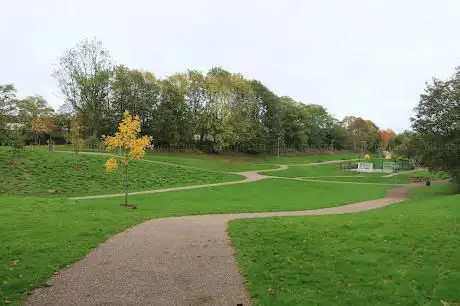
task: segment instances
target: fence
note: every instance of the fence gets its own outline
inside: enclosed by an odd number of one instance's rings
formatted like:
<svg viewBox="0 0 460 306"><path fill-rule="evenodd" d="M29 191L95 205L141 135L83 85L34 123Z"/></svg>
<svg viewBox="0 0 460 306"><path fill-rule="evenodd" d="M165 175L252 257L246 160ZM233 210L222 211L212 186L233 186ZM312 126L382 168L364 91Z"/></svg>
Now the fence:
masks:
<svg viewBox="0 0 460 306"><path fill-rule="evenodd" d="M300 145L284 145L286 144L274 145L256 144L224 146L212 145L207 145L193 143L189 144L176 144L178 145L162 144L156 145L148 151L157 152L202 152L225 153L259 153L271 155L295 153L317 153L334 152L336 151L333 146L329 145L320 146ZM71 151L75 148L70 144L66 145L32 145L24 146L24 149L40 151ZM79 149L82 151L105 152L103 142L96 145L85 144Z"/></svg>

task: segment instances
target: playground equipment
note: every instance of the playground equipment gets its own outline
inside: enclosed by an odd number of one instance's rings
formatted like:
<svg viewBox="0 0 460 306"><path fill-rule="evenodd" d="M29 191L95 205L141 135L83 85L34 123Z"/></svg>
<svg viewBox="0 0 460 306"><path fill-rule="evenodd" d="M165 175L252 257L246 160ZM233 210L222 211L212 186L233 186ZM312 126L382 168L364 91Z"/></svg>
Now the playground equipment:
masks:
<svg viewBox="0 0 460 306"><path fill-rule="evenodd" d="M373 163L358 163L358 167L357 167L356 171L361 172L373 172Z"/></svg>
<svg viewBox="0 0 460 306"><path fill-rule="evenodd" d="M362 161L354 161L350 160L340 164L340 169L344 171L367 172L377 172L392 173L396 173L404 171L409 171L414 169L416 164L412 161L404 158L399 158L394 161L390 161L384 158L375 158Z"/></svg>
<svg viewBox="0 0 460 306"><path fill-rule="evenodd" d="M390 173L397 172L398 168L399 168L397 163L391 162L383 162L382 167L382 172Z"/></svg>

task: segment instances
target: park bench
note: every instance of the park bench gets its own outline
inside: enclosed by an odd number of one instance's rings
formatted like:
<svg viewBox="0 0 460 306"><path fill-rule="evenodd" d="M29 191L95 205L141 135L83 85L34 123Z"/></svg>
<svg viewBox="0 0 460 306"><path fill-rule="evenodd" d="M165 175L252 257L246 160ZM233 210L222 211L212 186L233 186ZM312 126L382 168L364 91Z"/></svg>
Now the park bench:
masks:
<svg viewBox="0 0 460 306"><path fill-rule="evenodd" d="M431 179L428 177L422 176L418 176L416 177L410 177L410 181L415 183L424 181L428 181Z"/></svg>
<svg viewBox="0 0 460 306"><path fill-rule="evenodd" d="M348 170L357 169L357 164L355 163L348 163L346 164L340 164L339 167L340 165L340 170Z"/></svg>

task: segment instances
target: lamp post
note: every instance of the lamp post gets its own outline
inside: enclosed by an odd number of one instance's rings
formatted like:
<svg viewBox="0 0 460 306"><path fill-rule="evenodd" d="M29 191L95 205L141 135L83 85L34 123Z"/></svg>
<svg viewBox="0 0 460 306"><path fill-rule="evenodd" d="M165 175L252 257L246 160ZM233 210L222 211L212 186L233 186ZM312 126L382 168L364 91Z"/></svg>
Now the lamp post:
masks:
<svg viewBox="0 0 460 306"><path fill-rule="evenodd" d="M279 160L280 154L280 136L278 136L277 143L277 160Z"/></svg>
<svg viewBox="0 0 460 306"><path fill-rule="evenodd" d="M362 158L364 158L365 150L364 150L366 142L365 140L361 140L360 143L361 141L362 156Z"/></svg>

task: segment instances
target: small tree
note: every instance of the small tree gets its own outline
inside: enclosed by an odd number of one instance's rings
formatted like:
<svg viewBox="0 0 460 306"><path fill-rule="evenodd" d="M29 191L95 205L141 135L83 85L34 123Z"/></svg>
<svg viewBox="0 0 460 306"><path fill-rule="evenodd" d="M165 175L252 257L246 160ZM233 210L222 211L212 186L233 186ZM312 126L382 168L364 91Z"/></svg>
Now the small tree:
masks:
<svg viewBox="0 0 460 306"><path fill-rule="evenodd" d="M138 137L138 135L141 130L139 116L132 117L128 111L124 111L124 119L120 123L118 129L114 136L103 136L105 147L107 151L119 150L120 154L119 158L111 158L106 161L105 166L107 172L114 172L118 167L118 159L119 159L124 168L124 174L125 196L124 206L128 206L128 170L129 162L134 159L137 160L143 157L146 149L151 147L152 136L146 136Z"/></svg>
<svg viewBox="0 0 460 306"><path fill-rule="evenodd" d="M73 118L75 119L72 119L70 125L70 129L67 137L68 137L67 141L71 143L75 154L76 156L79 152L83 144L83 140L81 136L81 129L79 120L77 118Z"/></svg>
<svg viewBox="0 0 460 306"><path fill-rule="evenodd" d="M49 141L51 142L51 133L54 129L54 122L52 118L50 117L37 117L33 119L32 118L31 127L31 131L33 132L35 139L35 144L37 144L37 140L39 139L39 135L43 133L47 133L49 137Z"/></svg>

